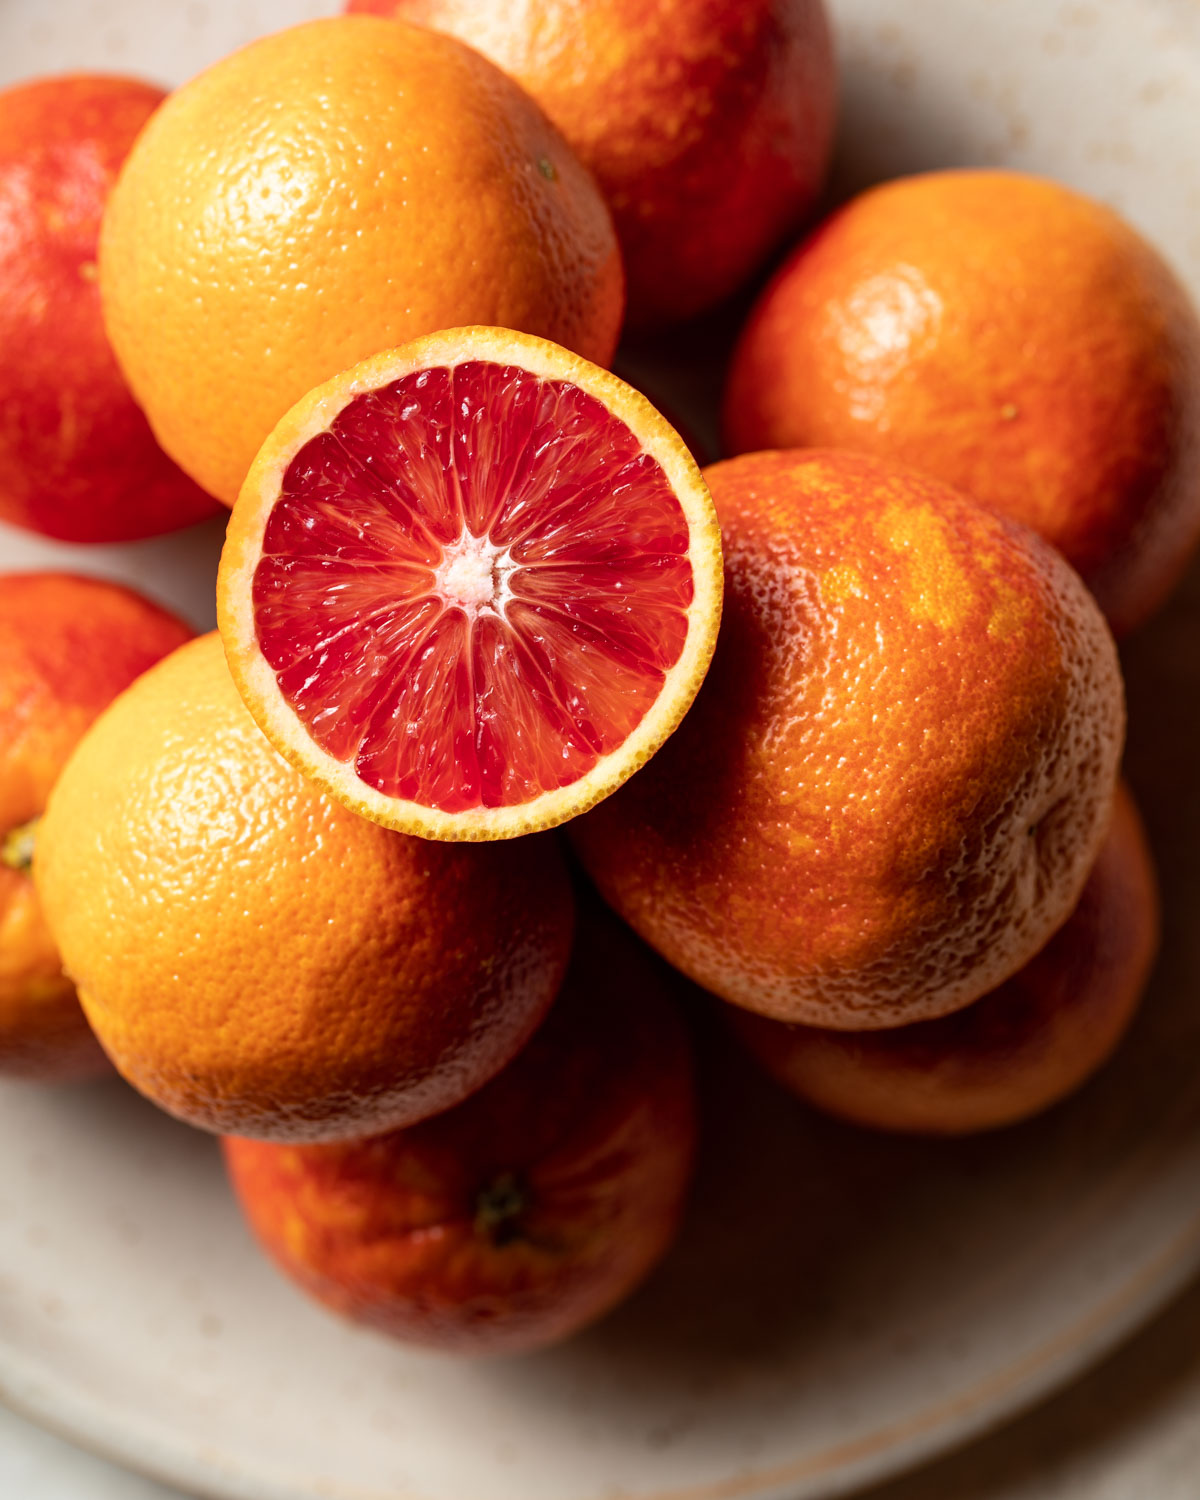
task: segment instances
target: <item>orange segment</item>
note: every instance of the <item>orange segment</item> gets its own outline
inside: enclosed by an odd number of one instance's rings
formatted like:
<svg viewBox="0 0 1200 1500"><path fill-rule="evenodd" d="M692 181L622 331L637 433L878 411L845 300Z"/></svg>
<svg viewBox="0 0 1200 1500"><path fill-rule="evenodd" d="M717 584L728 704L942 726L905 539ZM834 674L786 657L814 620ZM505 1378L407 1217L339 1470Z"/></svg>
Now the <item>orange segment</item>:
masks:
<svg viewBox="0 0 1200 1500"><path fill-rule="evenodd" d="M291 411L263 447L235 507L218 585L220 626L236 681L260 726L285 755L347 805L387 826L446 840L506 837L561 823L612 791L657 748L680 720L705 673L715 641L722 592L719 530L708 491L683 441L645 399L617 378L547 341L500 329L472 328L433 335L364 362L315 391Z"/></svg>

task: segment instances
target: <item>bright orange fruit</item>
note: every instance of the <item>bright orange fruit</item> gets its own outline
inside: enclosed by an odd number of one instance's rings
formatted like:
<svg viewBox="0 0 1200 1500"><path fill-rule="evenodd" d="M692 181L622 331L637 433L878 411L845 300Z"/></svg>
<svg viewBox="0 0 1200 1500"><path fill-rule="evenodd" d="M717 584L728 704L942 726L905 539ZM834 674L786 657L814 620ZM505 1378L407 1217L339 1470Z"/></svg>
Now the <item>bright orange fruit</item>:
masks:
<svg viewBox="0 0 1200 1500"><path fill-rule="evenodd" d="M367 361L309 394L272 433L250 472L232 516L218 579L218 619L235 680L257 722L286 758L350 808L391 828L442 840L505 838L558 824L605 796L653 753L684 715L708 667L717 634L721 587L720 536L711 498L685 444L644 398L614 376L545 341L501 329L474 328L432 335Z"/></svg>
<svg viewBox="0 0 1200 1500"><path fill-rule="evenodd" d="M848 448L911 464L1039 531L1080 571L1118 633L1136 626L1159 606L1181 574L1200 534L1200 322L1183 287L1153 248L1111 210L1052 182L1008 171L951 171L901 179L873 189L842 208L793 253L760 297L736 349L727 391L724 423L731 452L808 446Z"/></svg>
<svg viewBox="0 0 1200 1500"><path fill-rule="evenodd" d="M59 778L42 821L35 875L46 916L92 1025L121 1074L162 1108L199 1127L282 1141L344 1139L407 1124L456 1103L491 1077L523 1045L552 1002L566 966L574 911L568 877L554 842L538 839L480 849L432 844L383 830L323 797L277 755L244 711L214 633L183 647L137 681L91 728Z"/></svg>
<svg viewBox="0 0 1200 1500"><path fill-rule="evenodd" d="M171 96L139 139L112 194L102 232L100 270L105 322L123 369L165 448L211 491L231 506L255 454L276 423L306 391L365 357L424 333L473 321L511 326L554 339L603 364L612 357L623 313L623 277L612 221L597 187L537 106L490 62L452 38L396 22L356 16L316 21L265 37L212 66Z"/></svg>
<svg viewBox="0 0 1200 1500"><path fill-rule="evenodd" d="M999 985L1033 956L1073 910L1106 832L1123 738L1123 694L1116 653L1104 620L1076 574L1039 538L923 475L865 457L830 451L747 454L707 469L726 547L726 613L712 671L679 732L620 792L572 826L576 846L607 899L660 952L700 984L735 1003L781 1020L845 1029L885 1028L949 1013Z"/></svg>
<svg viewBox="0 0 1200 1500"><path fill-rule="evenodd" d="M243 1208L266 1251L307 1291L338 1312L402 1339L460 1353L517 1353L558 1341L605 1313L639 1284L666 1251L678 1226L694 1153L695 1123L690 1048L682 1021L653 965L613 923L590 931L586 924L560 999L533 1041L501 1075L460 1106L409 1129L346 1145L293 1147L226 1138L226 1160Z"/></svg>
<svg viewBox="0 0 1200 1500"><path fill-rule="evenodd" d="M1157 948L1158 911L1153 863L1132 797L1120 788L1108 837L1075 911L1044 948L1011 979L969 1007L949 1016L892 1030L853 1034L777 1023L731 1007L729 1021L756 1057L780 1082L817 1107L855 1123L886 1130L936 1135L959 1135L1016 1123L1052 1106L1084 1083L1111 1055L1136 1013Z"/></svg>
<svg viewBox="0 0 1200 1500"><path fill-rule="evenodd" d="M459 37L498 64L538 101L595 175L614 213L626 265L631 320L646 326L694 315L735 291L811 208L824 177L833 135L836 66L822 0L516 0L349 0L347 10L403 18Z"/></svg>
<svg viewBox="0 0 1200 1500"><path fill-rule="evenodd" d="M123 380L103 329L97 283L97 245L103 209L116 174L139 131L164 97L160 89L129 78L79 74L42 79L0 91L0 350L0 520L72 542L111 542L154 535L194 523L220 509L163 454Z"/></svg>
<svg viewBox="0 0 1200 1500"><path fill-rule="evenodd" d="M54 782L82 734L110 700L152 664L186 640L191 633L184 623L133 591L105 581L55 572L0 576L0 1073L59 1081L105 1071L109 1066L85 1019L43 917L29 871L39 843L39 819Z"/></svg>

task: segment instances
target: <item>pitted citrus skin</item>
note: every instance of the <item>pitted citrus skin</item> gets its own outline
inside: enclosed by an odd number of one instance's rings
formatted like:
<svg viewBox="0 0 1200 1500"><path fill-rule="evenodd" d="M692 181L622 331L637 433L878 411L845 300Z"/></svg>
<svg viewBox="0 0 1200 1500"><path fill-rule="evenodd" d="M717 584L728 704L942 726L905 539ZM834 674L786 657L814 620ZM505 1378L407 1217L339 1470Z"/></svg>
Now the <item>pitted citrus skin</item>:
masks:
<svg viewBox="0 0 1200 1500"><path fill-rule="evenodd" d="M821 0L573 0L349 0L348 11L400 17L457 36L499 65L538 101L597 179L613 212L628 276L630 321L644 327L695 315L735 291L811 208L822 184L832 143L835 107L835 68L829 24Z"/></svg>
<svg viewBox="0 0 1200 1500"><path fill-rule="evenodd" d="M577 848L608 901L673 964L724 999L777 1019L849 1030L896 1026L954 1011L995 987L1030 959L1073 909L1106 831L1123 739L1123 694L1115 648L1101 614L1077 576L1045 543L933 480L873 459L833 452L779 452L743 456L705 471L722 524L726 562L725 617L712 669L687 720L650 765L572 828Z"/></svg>
<svg viewBox="0 0 1200 1500"><path fill-rule="evenodd" d="M111 195L101 239L100 274L105 323L120 363L162 444L188 472L231 507L259 446L291 406L310 389L372 354L434 330L473 323L497 324L548 337L603 365L615 350L623 313L623 273L611 218L594 182L534 102L486 59L448 36L367 16L314 21L265 37L217 63L170 96L137 143Z"/></svg>
<svg viewBox="0 0 1200 1500"><path fill-rule="evenodd" d="M728 1020L755 1056L783 1084L816 1107L855 1123L887 1131L944 1136L961 1135L1010 1125L1051 1107L1079 1087L1109 1058L1136 1014L1157 949L1158 905L1153 863L1132 796L1121 786L1115 803L1111 829L1076 909L1050 942L1011 979L967 1008L944 1018L886 1031L850 1033L783 1025L731 1007Z"/></svg>
<svg viewBox="0 0 1200 1500"><path fill-rule="evenodd" d="M456 1103L492 1076L523 1045L550 1005L565 971L574 910L566 873L554 844L540 839L482 849L438 845L382 830L324 797L275 753L241 705L215 633L176 652L119 699L88 733L54 790L42 827L36 876L46 915L94 1028L123 1076L161 1107L200 1128L280 1140L345 1139L410 1123Z"/></svg>
<svg viewBox="0 0 1200 1500"><path fill-rule="evenodd" d="M134 591L103 580L43 571L0 578L0 1073L47 1081L67 1081L109 1071L109 1064L85 1020L38 901L30 871L40 840L40 818L51 788L82 734L109 702L142 672L189 638L191 632L181 620Z"/></svg>
<svg viewBox="0 0 1200 1500"><path fill-rule="evenodd" d="M868 191L834 214L788 258L759 299L739 340L726 392L725 423L729 452L795 447L839 447L913 465L1039 532L1082 574L1118 635L1138 626L1160 606L1183 572L1200 533L1200 321L1184 287L1151 245L1109 208L1048 180L1004 171L946 171L899 179Z"/></svg>

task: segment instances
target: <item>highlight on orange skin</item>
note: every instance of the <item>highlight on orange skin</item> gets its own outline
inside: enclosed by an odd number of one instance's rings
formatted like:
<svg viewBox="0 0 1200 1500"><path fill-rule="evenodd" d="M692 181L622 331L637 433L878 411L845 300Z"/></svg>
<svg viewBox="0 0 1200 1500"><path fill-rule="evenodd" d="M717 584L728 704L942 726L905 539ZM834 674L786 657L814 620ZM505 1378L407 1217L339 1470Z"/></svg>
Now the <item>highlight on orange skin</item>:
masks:
<svg viewBox="0 0 1200 1500"><path fill-rule="evenodd" d="M42 812L51 789L81 736L110 700L162 656L189 638L191 632L183 622L132 590L98 579L46 572L0 577L0 1074L61 1083L108 1072L111 1067L85 1019L42 912L31 876Z"/></svg>
<svg viewBox="0 0 1200 1500"><path fill-rule="evenodd" d="M137 141L109 198L100 245L100 287L107 332L126 377L165 449L212 493L231 507L259 448L296 401L322 382L377 353L433 331L471 324L498 325L544 336L604 365L616 349L624 312L624 276L611 214L593 180L535 102L481 54L429 29L363 16L307 21L256 39L193 77L169 96Z"/></svg>
<svg viewBox="0 0 1200 1500"><path fill-rule="evenodd" d="M348 0L347 11L401 18L456 36L489 57L538 101L595 177L612 209L626 269L629 321L644 328L694 316L735 291L811 210L824 178L833 136L836 76L829 24L822 0L550 0Z"/></svg>
<svg viewBox="0 0 1200 1500"><path fill-rule="evenodd" d="M930 173L884 183L842 207L793 252L761 295L741 335L727 382L724 421L728 451L832 445L911 464L1037 530L1077 567L1118 634L1133 629L1160 606L1181 575L1200 533L1200 321L1183 285L1151 245L1108 208L1053 182L1014 172L973 170Z"/></svg>
<svg viewBox="0 0 1200 1500"><path fill-rule="evenodd" d="M464 1104L410 1129L340 1146L284 1147L226 1138L225 1159L243 1209L266 1252L301 1287L336 1312L400 1339L461 1354L519 1353L561 1340L606 1312L635 1288L664 1254L675 1234L690 1174L695 1137L692 1065L684 1023L654 964L610 919L594 918L584 929L562 993L547 1022L515 1062Z"/></svg>
<svg viewBox="0 0 1200 1500"><path fill-rule="evenodd" d="M894 1030L855 1035L771 1022L730 1007L727 1021L756 1058L780 1083L816 1108L854 1123L886 1131L943 1136L961 1135L1011 1125L1051 1107L1080 1087L1110 1057L1136 1014L1158 947L1158 901L1153 863L1133 799L1123 784L1118 793L1109 835L1074 913L1040 953L1010 980L969 1007L950 1016Z"/></svg>
<svg viewBox="0 0 1200 1500"><path fill-rule="evenodd" d="M576 849L607 900L646 940L697 983L728 1000L778 1020L851 1030L888 1028L958 1010L1002 982L1031 958L1073 909L1105 834L1124 732L1123 691L1112 636L1078 576L1037 537L925 476L861 455L812 451L750 454L705 470L722 525L726 564L725 611L714 663L687 718L655 758L611 798L569 826Z"/></svg>
<svg viewBox="0 0 1200 1500"><path fill-rule="evenodd" d="M719 523L708 490L681 438L643 396L608 372L551 343L508 328L444 329L377 355L310 392L275 429L250 470L230 520L217 583L217 618L233 678L261 730L302 773L356 813L404 833L451 841L508 839L559 825L606 796L652 755L686 713L711 659L719 622L722 571Z"/></svg>

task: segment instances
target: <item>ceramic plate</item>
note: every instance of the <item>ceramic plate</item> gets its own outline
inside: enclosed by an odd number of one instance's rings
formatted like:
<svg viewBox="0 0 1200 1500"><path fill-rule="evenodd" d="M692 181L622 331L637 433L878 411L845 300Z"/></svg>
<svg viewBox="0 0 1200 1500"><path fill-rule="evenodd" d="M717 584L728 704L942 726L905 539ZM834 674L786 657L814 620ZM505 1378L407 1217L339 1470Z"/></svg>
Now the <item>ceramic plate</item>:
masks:
<svg viewBox="0 0 1200 1500"><path fill-rule="evenodd" d="M1037 1397L1093 1359L1162 1303L1200 1262L1200 786L1200 577L1193 576L1173 607L1126 651L1131 709L1130 771L1158 850L1166 897L1166 946L1146 1009L1118 1060L1076 1100L1035 1124L975 1142L939 1146L883 1140L808 1116L719 1047L710 1048L708 1150L681 1244L652 1282L617 1315L560 1350L514 1362L460 1363L416 1354L339 1323L302 1300L259 1260L228 1198L213 1141L168 1121L117 1084L74 1091L0 1088L0 1390L13 1405L78 1440L199 1494L253 1500L808 1500L841 1494L943 1449ZM1200 103L1200 7L1187 0L887 0L838 0L845 115L835 181L840 192L916 166L1006 162L1052 174L1110 200L1153 236L1200 291L1200 177L1191 163ZM0 0L0 81L68 67L103 67L176 81L255 33L322 10L317 4ZM210 625L217 526L122 549L66 550L0 531L0 568L65 564L132 579ZM700 419L714 381L691 337L635 358L655 367Z"/></svg>

